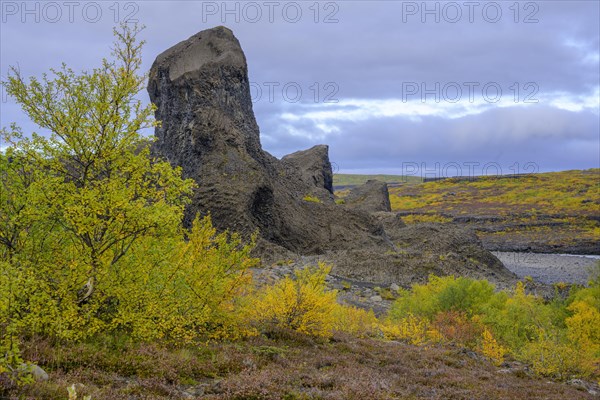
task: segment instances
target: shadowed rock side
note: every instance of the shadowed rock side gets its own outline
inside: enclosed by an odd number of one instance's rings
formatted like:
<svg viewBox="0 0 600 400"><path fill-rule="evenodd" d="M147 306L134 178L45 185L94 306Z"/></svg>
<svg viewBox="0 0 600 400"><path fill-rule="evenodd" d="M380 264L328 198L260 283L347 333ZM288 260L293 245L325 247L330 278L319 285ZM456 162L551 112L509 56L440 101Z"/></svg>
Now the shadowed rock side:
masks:
<svg viewBox="0 0 600 400"><path fill-rule="evenodd" d="M184 176L195 179L199 186L185 216L187 225L196 213L211 214L216 227L248 235L258 230L260 239L256 250L265 262L273 262L281 258L321 255L336 263L334 268L349 274L354 271L373 271L364 276L381 276L378 270L403 274L404 266L394 262L398 247L395 240L403 229L403 223L393 213L373 214L369 211L389 211L389 199L377 182L368 184L376 188L377 193L365 195L370 199L361 207L336 205L332 193L332 175L327 146L318 146L286 156L280 161L263 150L260 143L259 130L252 109L246 59L238 41L230 29L217 27L199 33L165 51L157 57L150 71L148 91L152 102L157 105L156 118L163 123L157 130L153 153L182 168ZM458 255L466 245L477 249L477 254L472 253L474 262L484 275L497 274L512 277L496 258L482 249L474 236L456 233ZM446 247L435 248L438 239L432 240L432 248L427 250L434 254L447 251ZM449 234L433 230L423 233L432 237ZM449 263L447 273L456 273L459 266Z"/></svg>

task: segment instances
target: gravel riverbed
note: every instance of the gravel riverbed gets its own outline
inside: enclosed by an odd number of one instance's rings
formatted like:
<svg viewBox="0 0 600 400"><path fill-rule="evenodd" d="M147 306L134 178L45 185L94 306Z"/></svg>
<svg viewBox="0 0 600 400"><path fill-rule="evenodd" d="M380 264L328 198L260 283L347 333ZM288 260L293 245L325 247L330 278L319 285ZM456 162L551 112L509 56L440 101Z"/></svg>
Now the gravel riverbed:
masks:
<svg viewBox="0 0 600 400"><path fill-rule="evenodd" d="M591 268L600 260L600 256L596 255L589 256L578 255L508 252L492 252L506 267L520 277L530 276L535 280L543 283L550 284L560 282L587 284Z"/></svg>

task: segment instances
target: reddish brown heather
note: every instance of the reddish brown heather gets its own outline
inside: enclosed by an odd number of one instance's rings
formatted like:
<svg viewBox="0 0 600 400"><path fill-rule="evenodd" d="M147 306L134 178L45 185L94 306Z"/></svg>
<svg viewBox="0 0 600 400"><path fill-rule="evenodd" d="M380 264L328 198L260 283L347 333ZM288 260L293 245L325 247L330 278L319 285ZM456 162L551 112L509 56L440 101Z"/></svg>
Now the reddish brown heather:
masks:
<svg viewBox="0 0 600 400"><path fill-rule="evenodd" d="M109 343L82 344L70 346L51 346L47 341L29 341L24 355L43 366L50 374L50 380L26 388L19 393L15 388L5 393L6 398L41 399L63 399L67 397L66 387L77 382L79 396L90 394L93 400L144 399L334 399L346 400L385 399L555 399L593 399L587 391L569 385L531 376L522 369L500 369L471 352L456 347L417 347L401 343L338 336L326 343L288 334L277 338L255 338L242 342L209 345L185 350L172 350L154 345L130 346L113 341Z"/></svg>

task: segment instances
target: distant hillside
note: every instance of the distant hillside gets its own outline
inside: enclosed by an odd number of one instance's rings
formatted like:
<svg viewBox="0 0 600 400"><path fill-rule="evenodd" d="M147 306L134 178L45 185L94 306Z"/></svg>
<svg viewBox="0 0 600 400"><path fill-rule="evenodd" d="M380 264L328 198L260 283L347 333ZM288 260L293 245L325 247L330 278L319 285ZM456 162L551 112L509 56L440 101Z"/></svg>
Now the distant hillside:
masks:
<svg viewBox="0 0 600 400"><path fill-rule="evenodd" d="M392 175L379 174L373 175L349 174L334 174L333 179L333 184L336 189L341 189L347 187L355 186L364 184L369 180L374 179L385 182L391 185L405 183L422 183L422 178L414 176Z"/></svg>
<svg viewBox="0 0 600 400"><path fill-rule="evenodd" d="M390 191L392 207L399 211L440 212L455 215L465 214L488 215L512 215L516 213L579 215L593 216L597 214L600 203L600 169L591 169L521 175L516 177L507 176L497 177L493 176L479 177L471 180L461 177L404 186Z"/></svg>
<svg viewBox="0 0 600 400"><path fill-rule="evenodd" d="M589 169L515 176L481 177L470 180L461 177L423 183L410 183L390 188L390 202L394 211L402 212L406 223L431 222L450 222L467 224L474 228L488 249L509 251L513 250L526 251L600 254L600 218L598 212L600 208L600 169Z"/></svg>

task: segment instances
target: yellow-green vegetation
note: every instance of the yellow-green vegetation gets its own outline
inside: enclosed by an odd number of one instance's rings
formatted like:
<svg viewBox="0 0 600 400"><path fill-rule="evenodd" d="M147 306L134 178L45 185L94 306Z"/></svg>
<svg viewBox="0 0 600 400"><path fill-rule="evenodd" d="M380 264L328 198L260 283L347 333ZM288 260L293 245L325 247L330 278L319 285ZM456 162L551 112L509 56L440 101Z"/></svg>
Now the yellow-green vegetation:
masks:
<svg viewBox="0 0 600 400"><path fill-rule="evenodd" d="M386 336L403 338L417 344L448 341L478 350L499 364L506 354L531 365L534 371L542 375L563 379L574 375L599 378L600 372L597 365L600 361L600 334L597 328L600 323L600 280L594 279L587 288L575 288L567 299L545 302L540 298L525 292L525 285L520 283L511 291L496 292L491 284L486 281L463 278L431 276L427 284L414 285L412 289L402 291L392 307L383 329Z"/></svg>
<svg viewBox="0 0 600 400"><path fill-rule="evenodd" d="M410 183L390 188L390 201L393 210L415 213L402 218L408 223L431 222L450 222L450 217L463 217L492 216L500 220L489 222L477 222L481 227L479 235L484 237L501 239L503 235L510 234L511 239L519 239L524 243L540 242L552 245L567 244L576 239L591 241L600 240L600 224L596 218L600 204L600 169L591 169L535 174L513 177L481 177L471 180L451 178L439 181L414 184ZM502 229L484 229L497 225ZM440 219L436 221L433 217L437 215Z"/></svg>
<svg viewBox="0 0 600 400"><path fill-rule="evenodd" d="M33 135L27 139L16 126L1 131L8 146L0 155L0 382L13 396L17 386L35 387L27 360L67 373L79 363L92 370L87 378L106 388L106 376L133 376L137 379L157 379L141 394L170 382L180 385L196 382L196 378L225 375L246 362L235 362L234 350L244 351L227 343L249 343L256 338L299 337L325 343L338 333L358 338L388 338L419 344L451 342L478 350L499 363L507 353L530 364L541 374L563 378L571 376L596 376L600 342L597 328L600 317L600 279L594 279L589 288L574 290L567 300L545 303L517 286L514 293L498 292L486 281L431 277L429 283L395 295L388 290L379 292L389 300L396 298L389 314L378 319L373 312L338 304L337 293L325 287L329 266L322 264L302 270L269 286L252 281L251 269L259 262L249 255L255 238L242 239L238 234L215 231L209 217L195 218L190 229L182 227L183 212L195 185L168 163L151 157L140 129L157 124L151 118L153 106L144 108L134 97L143 87L143 77L137 76L142 44L136 41L137 29L124 26L117 34L113 60L88 73L77 75L66 66L41 80L24 81L16 69L6 83L7 90L37 124L51 132L50 136ZM252 363L280 357L286 350L267 343L246 354ZM74 398L79 390L70 382L57 392L55 386L36 398ZM256 398L242 393L237 398Z"/></svg>
<svg viewBox="0 0 600 400"><path fill-rule="evenodd" d="M378 319L373 312L338 304L336 300L336 292L326 289L325 279L330 269L327 264L296 271L295 278L287 277L272 285L247 291L230 311L230 318L236 318L238 322L230 325L228 338L250 337L261 334L284 336L289 332L325 339L332 337L335 332L347 333L357 337L371 337L405 341L414 345L446 344L451 343L473 349L499 365L509 355L532 366L533 370L542 375L562 379L578 376L591 378L600 376L597 365L600 360L600 336L596 328L600 322L600 280L596 277L587 288L574 288L568 299L545 302L541 298L525 293L525 283L518 283L514 290L497 292L488 281L465 278L431 276L427 284L414 285L411 290L401 290L388 315Z"/></svg>
<svg viewBox="0 0 600 400"><path fill-rule="evenodd" d="M333 311L336 306L336 292L326 290L325 279L331 268L323 264L319 264L318 268L307 268L296 272L295 280L287 276L272 286L261 290L259 294L255 296L248 309L249 319L255 322L262 331L280 331L288 329L313 336L327 337L331 335L334 322L333 317Z"/></svg>
<svg viewBox="0 0 600 400"><path fill-rule="evenodd" d="M311 195L307 195L303 197L303 200L307 202L317 203L321 203L322 202L318 197Z"/></svg>
<svg viewBox="0 0 600 400"><path fill-rule="evenodd" d="M525 175L516 178L480 177L471 181L451 178L439 181L422 183L417 185L405 185L390 189L390 200L394 210L410 210L426 212L432 209L454 213L466 210L471 214L478 215L492 213L502 215L518 212L544 213L569 215L576 214L593 215L597 212L600 199L600 169L590 169Z"/></svg>
<svg viewBox="0 0 600 400"><path fill-rule="evenodd" d="M124 27L115 31L116 39L112 61L104 60L98 69L78 75L65 66L40 80L33 78L27 83L15 68L4 86L33 121L50 132L49 136L35 135L26 138L16 125L1 132L8 147L0 155L0 338L0 373L6 373L18 381L24 378L18 343L22 338L39 335L61 342L77 342L90 339L101 333L119 332L141 341L158 340L183 343L239 332L232 327L236 300L251 277L247 270L257 262L248 255L253 243L243 245L238 235L216 234L209 218L197 219L189 231L182 228L183 211L190 198L193 181L181 179L181 172L167 162L151 158L146 140L139 133L141 129L157 125L152 118L154 106L143 107L134 96L144 88L144 76L138 76L142 44L136 40L137 28Z"/></svg>
<svg viewBox="0 0 600 400"><path fill-rule="evenodd" d="M445 217L440 215L434 214L411 214L406 216L402 217L402 219L406 224L429 223L444 223L451 222L453 218Z"/></svg>

